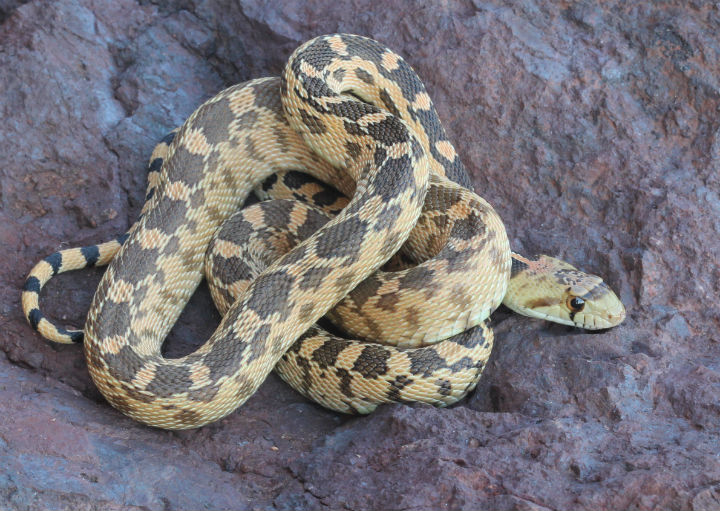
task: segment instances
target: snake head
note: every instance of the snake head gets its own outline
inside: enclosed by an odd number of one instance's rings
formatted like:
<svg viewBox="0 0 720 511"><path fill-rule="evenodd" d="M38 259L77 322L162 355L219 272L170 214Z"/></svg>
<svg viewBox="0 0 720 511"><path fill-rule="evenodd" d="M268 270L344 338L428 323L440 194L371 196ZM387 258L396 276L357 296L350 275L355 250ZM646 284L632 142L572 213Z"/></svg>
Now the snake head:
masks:
<svg viewBox="0 0 720 511"><path fill-rule="evenodd" d="M624 306L618 297L600 277L583 272L561 260L544 255L537 256L533 261L513 253L513 263L510 282L503 303L518 314L591 330L605 329L616 326L624 320L626 314Z"/></svg>

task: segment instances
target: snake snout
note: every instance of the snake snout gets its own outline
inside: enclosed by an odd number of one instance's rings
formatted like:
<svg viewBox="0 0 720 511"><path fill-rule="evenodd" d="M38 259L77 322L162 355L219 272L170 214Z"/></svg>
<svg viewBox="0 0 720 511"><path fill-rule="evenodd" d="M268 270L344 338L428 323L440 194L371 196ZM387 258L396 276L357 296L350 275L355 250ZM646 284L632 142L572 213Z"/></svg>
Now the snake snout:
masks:
<svg viewBox="0 0 720 511"><path fill-rule="evenodd" d="M611 328L616 326L623 322L626 315L626 311L621 301L613 294L603 300L603 303L597 305L592 312L588 311L580 320L582 324L576 325L589 330L602 330ZM575 318L576 321L581 318Z"/></svg>
<svg viewBox="0 0 720 511"><path fill-rule="evenodd" d="M607 321L613 326L618 325L623 322L626 316L626 312L625 308L622 303L618 299L618 307L613 310L608 312L607 317Z"/></svg>

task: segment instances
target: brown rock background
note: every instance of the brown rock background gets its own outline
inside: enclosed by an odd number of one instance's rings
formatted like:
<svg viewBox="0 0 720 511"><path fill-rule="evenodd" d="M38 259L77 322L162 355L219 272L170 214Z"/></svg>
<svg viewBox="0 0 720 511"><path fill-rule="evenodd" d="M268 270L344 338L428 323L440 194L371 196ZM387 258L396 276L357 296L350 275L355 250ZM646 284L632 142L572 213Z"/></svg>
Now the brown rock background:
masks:
<svg viewBox="0 0 720 511"><path fill-rule="evenodd" d="M720 335L719 283L720 225L720 5L708 2L513 2L384 2L337 0L319 2L84 0L0 0L0 291L0 507L12 509L320 509L720 509ZM504 218L516 250L557 255L605 277L625 302L630 315L620 328L594 335L496 312L496 349L478 390L460 405L447 410L391 405L368 417L344 417L306 402L273 375L240 411L201 430L175 433L143 428L110 408L90 382L80 348L48 345L25 324L19 305L20 285L33 262L59 248L102 241L123 232L138 214L144 191L144 165L155 142L222 87L254 77L280 73L284 60L299 43L315 35L338 30L376 37L405 56L423 78L457 147L473 176L476 190L492 202ZM101 269L58 277L43 294L44 310L67 325L81 325ZM206 291L200 290L170 337L169 353L187 352L207 337L218 321Z"/></svg>

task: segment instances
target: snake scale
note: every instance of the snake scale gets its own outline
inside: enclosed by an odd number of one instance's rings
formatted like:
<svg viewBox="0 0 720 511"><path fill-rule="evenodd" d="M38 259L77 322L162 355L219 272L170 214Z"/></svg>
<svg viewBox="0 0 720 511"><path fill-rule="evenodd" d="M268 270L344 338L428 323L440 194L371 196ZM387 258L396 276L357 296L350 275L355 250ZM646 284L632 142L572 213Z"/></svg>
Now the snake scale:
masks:
<svg viewBox="0 0 720 511"><path fill-rule="evenodd" d="M148 425L171 429L198 427L227 415L251 396L273 368L295 388L324 406L344 412L368 413L382 402L422 401L441 406L456 402L474 388L490 354L493 338L485 320L501 302L520 313L587 328L606 328L620 323L626 315L622 304L602 280L548 256L529 259L511 252L504 226L490 204L472 192L469 176L445 133L422 82L402 58L376 41L355 35L335 34L309 40L292 54L281 77L257 79L228 88L201 105L178 130L158 145L151 159L147 200L139 218L126 235L108 243L58 252L37 263L24 283L22 302L27 321L45 337L56 342L83 342L91 378L114 408ZM59 272L109 263L90 308L83 332L58 328L39 311L39 293L46 282ZM204 274L223 318L215 333L195 352L177 359L165 359L159 348ZM315 325L326 315L344 332L360 340L341 339ZM238 210L252 190L273 200Z"/></svg>

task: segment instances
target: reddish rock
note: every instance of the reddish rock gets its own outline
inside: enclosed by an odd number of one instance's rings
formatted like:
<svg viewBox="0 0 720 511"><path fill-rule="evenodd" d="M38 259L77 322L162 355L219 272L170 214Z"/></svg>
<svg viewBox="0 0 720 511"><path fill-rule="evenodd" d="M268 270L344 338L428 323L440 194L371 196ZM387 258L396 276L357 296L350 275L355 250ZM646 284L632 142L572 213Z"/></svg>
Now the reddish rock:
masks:
<svg viewBox="0 0 720 511"><path fill-rule="evenodd" d="M0 1L0 159L0 321L4 328L0 369L0 507L11 509L291 509L324 507L354 509L720 509L720 366L718 290L720 286L720 68L720 8L708 2L584 2L553 4L539 1L435 3L354 1L282 2L48 0ZM370 417L344 417L306 402L273 375L244 407L222 421L196 431L167 433L138 425L110 408L91 383L79 347L48 345L27 327L19 306L19 289L33 262L59 248L101 241L123 232L137 215L144 195L145 163L155 142L223 86L279 72L290 51L309 37L336 30L376 37L406 57L423 78L478 190L504 217L514 248L522 252L554 254L605 277L625 302L629 317L621 327L594 335L496 312L496 348L476 393L446 411L422 406L385 406ZM102 270L59 276L42 295L43 308L64 325L81 325ZM219 320L206 290L200 289L171 335L168 354L186 353L206 339Z"/></svg>

